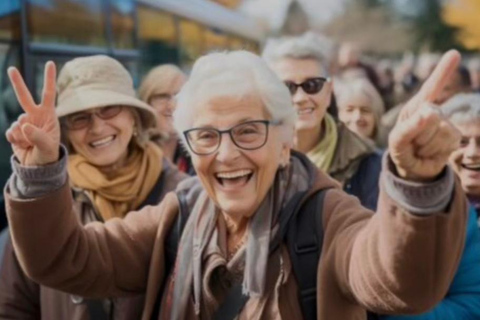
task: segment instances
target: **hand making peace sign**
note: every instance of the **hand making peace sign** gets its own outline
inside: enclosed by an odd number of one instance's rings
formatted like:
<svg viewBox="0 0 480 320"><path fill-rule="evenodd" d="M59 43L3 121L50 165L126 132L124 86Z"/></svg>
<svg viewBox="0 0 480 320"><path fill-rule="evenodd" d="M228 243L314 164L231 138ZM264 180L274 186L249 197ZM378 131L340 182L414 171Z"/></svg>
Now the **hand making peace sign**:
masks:
<svg viewBox="0 0 480 320"><path fill-rule="evenodd" d="M45 65L44 84L42 102L37 105L34 101L22 77L16 68L9 68L8 73L17 98L22 108L25 112L10 127L6 133L7 140L11 143L15 155L22 165L29 166L40 166L55 162L59 159L60 133L60 127L58 119L55 113L56 83L56 68L54 63L50 61Z"/></svg>
<svg viewBox="0 0 480 320"><path fill-rule="evenodd" d="M438 106L432 105L458 67L461 57L457 51L452 50L444 54L438 65L419 91L403 108L396 124L389 137L389 152L400 176L408 180L423 181L433 179L439 175L447 164L449 156L460 144L460 134L450 122L444 118Z"/></svg>

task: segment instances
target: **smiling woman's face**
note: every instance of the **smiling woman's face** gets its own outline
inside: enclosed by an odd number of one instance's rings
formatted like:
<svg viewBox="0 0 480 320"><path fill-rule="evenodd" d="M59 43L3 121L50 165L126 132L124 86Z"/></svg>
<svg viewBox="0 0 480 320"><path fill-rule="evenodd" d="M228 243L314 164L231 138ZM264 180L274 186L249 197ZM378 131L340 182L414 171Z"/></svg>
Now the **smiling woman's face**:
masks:
<svg viewBox="0 0 480 320"><path fill-rule="evenodd" d="M222 212L236 220L242 217L250 217L256 210L266 195L272 184L279 165L287 163L289 156L289 148L281 136L282 127L270 125L268 129L268 137L264 146L255 150L243 150L235 145L228 134L222 134L221 143L217 151L212 154L200 156L192 153L192 161L196 171L210 197L216 204ZM219 97L211 99L196 108L192 128L212 128L220 130L225 130L247 121L258 120L271 120L269 115L259 98L253 96L233 97Z"/></svg>
<svg viewBox="0 0 480 320"><path fill-rule="evenodd" d="M293 104L298 116L296 124L296 130L311 130L316 128L321 124L331 100L332 86L331 82L326 82L321 91L315 94L307 94L302 88L298 88L292 98ZM313 59L302 59L284 58L272 63L271 68L283 82L291 82L300 84L309 79L320 77L327 77L322 67L319 62Z"/></svg>
<svg viewBox="0 0 480 320"><path fill-rule="evenodd" d="M164 92L157 94L150 98L149 104L156 110L157 114L157 125L160 130L166 134L175 136L176 132L173 126L173 117L172 117L175 107L175 95L179 92L181 88L184 84L186 80L186 78L182 76L179 76L170 83L170 85L165 88Z"/></svg>
<svg viewBox="0 0 480 320"><path fill-rule="evenodd" d="M451 162L452 166L455 170L460 178L463 189L469 195L477 197L480 197L480 119L470 121L462 122L455 125L462 135L461 144L460 148L451 155Z"/></svg>
<svg viewBox="0 0 480 320"><path fill-rule="evenodd" d="M98 110L94 109L86 112L92 117L90 125L77 130L70 130L68 128L66 132L68 140L75 152L86 158L88 162L98 167L107 167L118 165L128 157L128 147L133 135L135 124L135 118L132 110L128 107L122 107L121 111L113 117L108 119L102 119L97 115L90 114Z"/></svg>

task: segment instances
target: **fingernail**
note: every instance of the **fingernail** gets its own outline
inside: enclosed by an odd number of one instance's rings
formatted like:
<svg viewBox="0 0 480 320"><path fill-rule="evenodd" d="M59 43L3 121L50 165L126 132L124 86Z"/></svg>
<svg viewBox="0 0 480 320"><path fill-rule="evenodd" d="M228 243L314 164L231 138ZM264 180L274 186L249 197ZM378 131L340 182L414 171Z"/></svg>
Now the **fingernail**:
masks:
<svg viewBox="0 0 480 320"><path fill-rule="evenodd" d="M23 124L22 130L27 134L31 134L33 131L33 127L31 125L27 124L25 124L24 126Z"/></svg>

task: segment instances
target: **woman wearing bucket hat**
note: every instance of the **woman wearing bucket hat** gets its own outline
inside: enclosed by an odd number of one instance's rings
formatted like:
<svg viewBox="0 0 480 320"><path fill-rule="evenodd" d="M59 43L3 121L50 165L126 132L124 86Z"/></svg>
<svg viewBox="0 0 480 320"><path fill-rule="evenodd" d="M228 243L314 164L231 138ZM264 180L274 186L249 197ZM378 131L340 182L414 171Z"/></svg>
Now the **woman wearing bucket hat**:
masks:
<svg viewBox="0 0 480 320"><path fill-rule="evenodd" d="M125 68L117 61L107 56L92 56L79 58L67 62L59 75L57 84L58 96L56 113L60 121L61 137L68 150L68 169L75 210L79 219L84 224L94 221L104 222L115 217L123 218L130 211L159 203L166 193L175 189L177 183L186 176L163 157L161 148L149 140L149 131L156 126L156 116L151 107L136 98L131 77ZM38 285L27 278L19 266L12 244L8 243L1 270L0 285L0 318L19 319L138 319L143 309L143 296L111 300L88 300ZM19 118L19 122L25 121L27 117Z"/></svg>
<svg viewBox="0 0 480 320"><path fill-rule="evenodd" d="M165 156L175 164L180 170L194 176L195 172L191 163L191 159L185 149L180 143L178 136L173 125L173 113L175 105L175 96L187 80L187 76L176 66L171 64L167 64L158 66L152 69L143 80L138 91L140 99L154 108L157 113L157 128L158 132L153 138L161 146Z"/></svg>

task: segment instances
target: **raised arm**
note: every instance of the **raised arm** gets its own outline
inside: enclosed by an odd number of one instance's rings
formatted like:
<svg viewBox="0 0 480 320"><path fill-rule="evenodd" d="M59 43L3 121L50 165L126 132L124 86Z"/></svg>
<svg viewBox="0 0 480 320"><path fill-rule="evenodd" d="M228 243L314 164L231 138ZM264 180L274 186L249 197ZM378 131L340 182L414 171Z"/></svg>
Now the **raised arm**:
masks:
<svg viewBox="0 0 480 320"><path fill-rule="evenodd" d="M468 212L467 202L462 190L452 171L447 165L449 155L458 145L460 136L456 130L431 103L443 87L460 60L459 53L452 51L445 54L438 66L418 94L405 105L400 118L390 136L388 152L384 159L378 208L377 213L372 216L355 199L339 195L324 212L328 212L325 223L327 227L326 238L332 243L331 254L335 264L334 273L340 285L341 293L353 301L357 301L367 309L378 313L397 314L420 313L434 307L446 294L456 272L463 250Z"/></svg>
<svg viewBox="0 0 480 320"><path fill-rule="evenodd" d="M175 214L174 209L165 214L165 207L175 208L176 198L173 194L166 197L160 206L146 207L139 211L130 213L125 219L112 219L105 223L91 223L84 227L79 222L73 206L72 194L68 182L66 166L67 158L65 149L60 146L60 134L59 123L55 113L55 66L51 63L47 63L45 74L45 85L42 103L36 106L17 69L10 69L9 74L19 102L25 111L7 132L7 139L12 145L15 157L11 160L14 172L5 190L5 196L13 243L19 263L27 275L38 283L64 291L89 297L102 297L142 292L146 287L150 262L159 224L167 225Z"/></svg>

